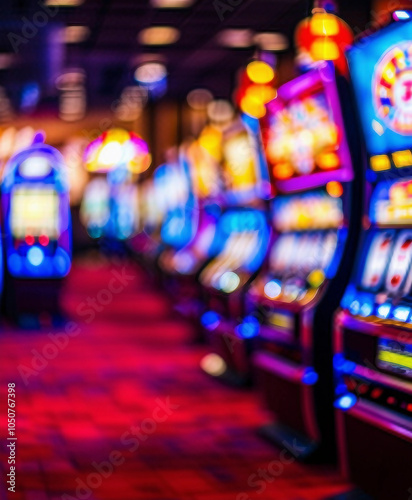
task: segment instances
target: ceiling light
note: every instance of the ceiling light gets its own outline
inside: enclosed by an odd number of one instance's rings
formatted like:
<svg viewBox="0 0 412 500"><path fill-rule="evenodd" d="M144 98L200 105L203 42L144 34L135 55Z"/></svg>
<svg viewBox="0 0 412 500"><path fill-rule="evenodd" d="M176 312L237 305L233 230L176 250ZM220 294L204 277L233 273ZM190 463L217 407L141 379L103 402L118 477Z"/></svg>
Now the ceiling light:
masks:
<svg viewBox="0 0 412 500"><path fill-rule="evenodd" d="M209 90L203 89L193 89L187 96L187 101L190 107L195 110L200 111L206 109L208 104L213 100L213 95Z"/></svg>
<svg viewBox="0 0 412 500"><path fill-rule="evenodd" d="M221 99L215 100L210 102L207 107L207 113L209 118L212 122L219 123L223 123L228 122L232 120L234 116L234 111L233 107L229 101Z"/></svg>
<svg viewBox="0 0 412 500"><path fill-rule="evenodd" d="M153 7L158 8L167 8L172 9L185 8L190 7L193 3L194 0L151 0L151 3Z"/></svg>
<svg viewBox="0 0 412 500"><path fill-rule="evenodd" d="M74 68L72 69L67 69L60 75L56 79L56 88L60 90L70 90L77 89L82 86L83 86L85 82L86 76L85 72L81 69Z"/></svg>
<svg viewBox="0 0 412 500"><path fill-rule="evenodd" d="M220 45L225 47L234 48L247 48L253 45L253 32L248 29L227 29L222 31L217 34L217 40Z"/></svg>
<svg viewBox="0 0 412 500"><path fill-rule="evenodd" d="M286 36L280 33L270 32L264 33L259 33L254 36L254 40L255 44L259 46L262 50L273 51L281 51L286 50L289 46L289 42Z"/></svg>
<svg viewBox="0 0 412 500"><path fill-rule="evenodd" d="M137 68L134 75L136 82L147 90L152 97L158 98L165 94L167 87L167 71L164 64L157 62L149 62L141 65Z"/></svg>
<svg viewBox="0 0 412 500"><path fill-rule="evenodd" d="M82 4L83 4L84 0L46 0L44 4L47 6L54 7L71 7L78 6Z"/></svg>
<svg viewBox="0 0 412 500"><path fill-rule="evenodd" d="M166 68L163 64L156 62L150 62L141 65L136 69L134 77L136 81L142 84L150 84L161 81L163 79L167 76L167 72Z"/></svg>
<svg viewBox="0 0 412 500"><path fill-rule="evenodd" d="M138 36L138 40L141 44L146 45L169 45L174 43L179 39L180 35L179 30L173 27L169 26L155 26L144 29L140 32Z"/></svg>
<svg viewBox="0 0 412 500"><path fill-rule="evenodd" d="M86 26L66 26L64 34L64 41L69 44L74 43L79 43L85 41L88 37L90 33L90 29Z"/></svg>

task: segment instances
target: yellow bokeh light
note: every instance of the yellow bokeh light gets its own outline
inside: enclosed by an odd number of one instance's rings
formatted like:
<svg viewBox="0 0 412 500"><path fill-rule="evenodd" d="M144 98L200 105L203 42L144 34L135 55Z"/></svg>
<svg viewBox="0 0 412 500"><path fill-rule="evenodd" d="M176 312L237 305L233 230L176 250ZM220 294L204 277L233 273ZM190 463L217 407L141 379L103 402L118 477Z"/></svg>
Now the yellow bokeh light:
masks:
<svg viewBox="0 0 412 500"><path fill-rule="evenodd" d="M204 128L199 137L198 140L199 145L205 149L210 155L218 161L220 161L222 156L222 133L214 127L208 126Z"/></svg>
<svg viewBox="0 0 412 500"><path fill-rule="evenodd" d="M388 156L386 155L376 155L372 157L371 156L370 161L372 170L376 171L380 171L390 169L391 167L390 161Z"/></svg>
<svg viewBox="0 0 412 500"><path fill-rule="evenodd" d="M275 178L282 180L287 179L293 176L294 172L293 168L287 163L278 163L273 169L273 173Z"/></svg>
<svg viewBox="0 0 412 500"><path fill-rule="evenodd" d="M337 154L333 152L329 152L331 153L324 153L318 156L317 161L317 162L319 166L322 170L329 170L336 169L339 165L339 158Z"/></svg>
<svg viewBox="0 0 412 500"><path fill-rule="evenodd" d="M249 95L245 95L241 100L240 107L242 111L250 116L257 118L262 118L266 113L266 109L264 103L258 98Z"/></svg>
<svg viewBox="0 0 412 500"><path fill-rule="evenodd" d="M316 269L311 272L308 276L307 280L310 285L314 288L318 288L324 281L325 280L325 276L324 272L320 269Z"/></svg>
<svg viewBox="0 0 412 500"><path fill-rule="evenodd" d="M253 84L248 87L246 91L246 96L260 100L264 104L265 104L274 99L278 95L276 89L267 85L259 84Z"/></svg>
<svg viewBox="0 0 412 500"><path fill-rule="evenodd" d="M253 83L262 84L266 84L270 82L274 79L275 73L272 67L266 63L262 61L251 61L247 66L246 71L249 78Z"/></svg>
<svg viewBox="0 0 412 500"><path fill-rule="evenodd" d="M313 60L320 60L333 61L339 59L340 55L339 47L336 42L328 38L324 37L314 41L312 45L310 50L311 56Z"/></svg>
<svg viewBox="0 0 412 500"><path fill-rule="evenodd" d="M393 153L392 156L394 163L397 168L400 168L412 165L412 152L409 150L406 150L402 151L398 151Z"/></svg>
<svg viewBox="0 0 412 500"><path fill-rule="evenodd" d="M332 181L328 183L327 182L326 189L327 191L330 196L337 198L342 196L343 192L343 187L341 183L337 181Z"/></svg>
<svg viewBox="0 0 412 500"><path fill-rule="evenodd" d="M339 26L337 18L334 14L326 13L315 13L310 22L310 30L313 35L318 36L336 36L339 32Z"/></svg>
<svg viewBox="0 0 412 500"><path fill-rule="evenodd" d="M138 40L141 44L146 45L150 45L154 46L159 45L169 45L174 43L180 38L180 33L178 29L174 27L170 26L154 26L143 29L138 36Z"/></svg>

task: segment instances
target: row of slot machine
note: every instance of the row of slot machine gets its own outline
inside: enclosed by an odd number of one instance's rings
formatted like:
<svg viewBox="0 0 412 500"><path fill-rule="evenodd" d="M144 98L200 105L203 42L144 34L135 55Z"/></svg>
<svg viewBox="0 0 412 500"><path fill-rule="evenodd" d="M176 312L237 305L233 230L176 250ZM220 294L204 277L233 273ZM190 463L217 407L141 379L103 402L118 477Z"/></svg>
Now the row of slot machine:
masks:
<svg viewBox="0 0 412 500"><path fill-rule="evenodd" d="M282 446L296 450L301 460L317 460L337 454L346 476L377 498L408 498L412 443L412 22L399 20L356 42L347 53L351 84L337 74L332 64L322 62L281 87L259 123L244 115L222 129L208 125L194 142L181 146L174 161L158 167L153 176L141 184L142 232L129 240L130 249L146 263L155 266L182 313L200 319L213 352L202 360L203 370L235 383L248 381L251 375L275 421L261 432Z"/></svg>

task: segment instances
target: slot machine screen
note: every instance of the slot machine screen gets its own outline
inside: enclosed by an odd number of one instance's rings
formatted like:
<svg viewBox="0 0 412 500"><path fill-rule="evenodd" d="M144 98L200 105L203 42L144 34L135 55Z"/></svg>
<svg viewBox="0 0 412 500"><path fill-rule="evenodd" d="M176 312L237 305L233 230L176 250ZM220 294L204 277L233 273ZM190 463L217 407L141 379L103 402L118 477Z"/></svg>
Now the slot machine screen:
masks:
<svg viewBox="0 0 412 500"><path fill-rule="evenodd" d="M229 293L238 287L240 283L240 279L236 272L255 272L259 265L266 251L269 234L264 213L253 210L244 212L227 212L223 214L219 221L218 233L216 239L221 252L204 268L200 275L200 282L207 286L212 286L225 292Z"/></svg>
<svg viewBox="0 0 412 500"><path fill-rule="evenodd" d="M278 90L278 96L267 105L267 112L262 121L262 135L265 152L269 167L270 178L275 191L279 190L285 192L298 191L324 185L330 181L349 181L353 179L352 162L346 137L333 66L322 62L316 68L281 86Z"/></svg>
<svg viewBox="0 0 412 500"><path fill-rule="evenodd" d="M23 239L28 235L36 237L41 235L45 235L52 239L57 239L59 235L59 222L58 218L59 206L59 201L58 194L53 188L37 187L17 187L13 190L11 198L11 228L12 234L15 239Z"/></svg>
<svg viewBox="0 0 412 500"><path fill-rule="evenodd" d="M406 231L408 230L400 232L396 241L389 265L385 282L385 288L388 293L393 296L399 295L403 295L408 292L408 273L412 259L412 231Z"/></svg>
<svg viewBox="0 0 412 500"><path fill-rule="evenodd" d="M183 206L187 203L189 196L189 187L188 180L183 169L180 164L165 164L157 167L154 177L154 184L155 188L156 202L161 208L162 213L166 213L174 208Z"/></svg>
<svg viewBox="0 0 412 500"><path fill-rule="evenodd" d="M412 180L393 180L391 181L383 181L377 185L371 199L370 220L379 226L383 227L388 226L399 226L412 224Z"/></svg>
<svg viewBox="0 0 412 500"><path fill-rule="evenodd" d="M370 244L361 281L362 288L372 291L377 291L382 286L393 244L394 234L393 232L386 231L377 233L373 238Z"/></svg>
<svg viewBox="0 0 412 500"><path fill-rule="evenodd" d="M329 229L333 228L337 229L343 225L343 207L341 198L333 197L322 191L318 191L298 195L275 198L273 203L274 223L276 230L280 232L301 231L305 231L318 229Z"/></svg>
<svg viewBox="0 0 412 500"><path fill-rule="evenodd" d="M233 192L251 191L256 185L257 180L256 173L256 156L253 147L253 143L248 132L244 128L230 135L223 143L223 162L224 172L228 189Z"/></svg>
<svg viewBox="0 0 412 500"><path fill-rule="evenodd" d="M159 188L152 180L147 180L142 186L141 206L142 218L144 221L144 228L151 231L160 224L165 212L165 203L163 194Z"/></svg>
<svg viewBox="0 0 412 500"><path fill-rule="evenodd" d="M358 101L358 107L363 128L368 152L372 156L371 165L373 170L382 170L390 168L389 157L380 156L396 151L392 158L397 167L412 165L411 143L412 127L412 22L404 23L393 23L373 36L364 40L361 46L350 49L348 53L349 66Z"/></svg>
<svg viewBox="0 0 412 500"><path fill-rule="evenodd" d="M26 178L37 178L44 177L51 172L51 166L49 161L47 158L40 156L32 156L21 163L19 167L19 171L22 176Z"/></svg>
<svg viewBox="0 0 412 500"><path fill-rule="evenodd" d="M80 216L83 223L88 230L93 227L103 228L108 221L110 216L110 192L108 182L102 178L94 179L86 186L80 210Z"/></svg>
<svg viewBox="0 0 412 500"><path fill-rule="evenodd" d="M276 198L273 203L274 223L276 229L281 233L273 246L270 261L272 271L275 276L282 279L295 275L305 279L311 271L318 269L327 272L335 254L338 242L337 230L343 225L343 213L342 200L329 195L323 190L313 192Z"/></svg>
<svg viewBox="0 0 412 500"><path fill-rule="evenodd" d="M197 197L202 199L210 197L217 196L220 191L221 186L221 182L219 170L219 165L217 161L202 144L196 141L190 145L187 152L187 158L190 166L194 192Z"/></svg>
<svg viewBox="0 0 412 500"><path fill-rule="evenodd" d="M288 106L272 117L268 139L267 152L268 158L273 167L272 174L277 181L296 176L307 175L317 172L335 170L340 167L340 161L337 154L339 134L324 92L320 91L314 94L305 96L290 102Z"/></svg>
<svg viewBox="0 0 412 500"><path fill-rule="evenodd" d="M412 379L412 344L401 343L394 340L383 338L378 339L378 351L376 363L379 368Z"/></svg>

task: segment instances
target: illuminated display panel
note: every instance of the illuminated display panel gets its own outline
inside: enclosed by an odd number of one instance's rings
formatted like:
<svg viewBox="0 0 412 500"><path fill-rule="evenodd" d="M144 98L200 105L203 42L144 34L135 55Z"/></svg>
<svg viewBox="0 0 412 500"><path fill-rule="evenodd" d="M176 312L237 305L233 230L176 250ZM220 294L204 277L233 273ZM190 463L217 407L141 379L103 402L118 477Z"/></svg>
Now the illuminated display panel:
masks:
<svg viewBox="0 0 412 500"><path fill-rule="evenodd" d="M187 148L187 155L193 186L194 193L196 197L202 199L211 197L215 197L220 193L221 187L221 181L218 161L200 142L196 141Z"/></svg>
<svg viewBox="0 0 412 500"><path fill-rule="evenodd" d="M155 194L157 202L162 206L162 210L165 214L168 211L180 206L184 206L187 202L189 197L189 181L183 169L180 164L164 164L157 168L154 175Z"/></svg>
<svg viewBox="0 0 412 500"><path fill-rule="evenodd" d="M380 231L376 233L371 240L366 256L364 269L360 283L362 288L369 291L374 292L384 291L388 296L395 297L403 297L409 293L412 285L412 275L411 271L412 255L412 231L408 230L404 230L397 233L393 231Z"/></svg>
<svg viewBox="0 0 412 500"><path fill-rule="evenodd" d="M305 280L312 271L319 270L325 273L331 263L336 250L338 240L336 231L326 231L328 232L305 233L299 234L295 233L283 234L277 239L272 249L270 257L270 270L275 277L280 279L285 280L289 277L298 277Z"/></svg>
<svg viewBox="0 0 412 500"><path fill-rule="evenodd" d="M298 231L305 231L317 229L323 229L338 228L342 226L343 222L343 208L341 198L336 198L329 195L323 191L319 191L298 195L275 198L273 203L274 221L275 227L279 232Z"/></svg>
<svg viewBox="0 0 412 500"><path fill-rule="evenodd" d="M385 283L385 288L388 293L394 296L397 295L405 295L410 287L410 280L407 279L412 257L412 231L402 231L399 235L396 241L390 261Z"/></svg>
<svg viewBox="0 0 412 500"><path fill-rule="evenodd" d="M372 36L362 40L361 44L354 46L348 53L350 71L358 102L358 106L366 142L368 153L377 157L371 159L372 168L376 170L383 170L391 167L389 160L386 156L378 156L394 152L403 152L404 160L400 159L397 166L406 166L412 164L410 150L411 146L412 126L412 22L403 22L393 23Z"/></svg>
<svg viewBox="0 0 412 500"><path fill-rule="evenodd" d="M273 117L273 121L268 136L267 156L273 166L272 173L275 179L282 180L295 176L306 175L325 170L334 170L340 168L340 162L336 152L338 145L338 131L336 125L331 118L331 112L328 108L326 98L323 91L313 95L309 95L293 102Z"/></svg>
<svg viewBox="0 0 412 500"><path fill-rule="evenodd" d="M163 192L155 184L153 180L149 179L142 184L142 190L140 198L141 200L141 208L142 218L145 222L144 227L150 232L160 225L165 212Z"/></svg>
<svg viewBox="0 0 412 500"><path fill-rule="evenodd" d="M399 180L397 181L384 181L377 185L373 194L370 206L370 215L371 221L381 226L408 225L412 224L412 180Z"/></svg>
<svg viewBox="0 0 412 500"><path fill-rule="evenodd" d="M279 88L278 97L268 105L268 112L262 120L263 141L272 181L277 188L284 192L301 190L323 185L332 180L339 181L350 181L353 177L352 168L336 86L333 66L323 63L316 68Z"/></svg>
<svg viewBox="0 0 412 500"><path fill-rule="evenodd" d="M390 256L393 248L394 238L394 232L379 232L372 239L365 263L365 266L361 280L361 284L364 289L375 291L379 290L383 283Z"/></svg>
<svg viewBox="0 0 412 500"><path fill-rule="evenodd" d="M109 186L106 180L102 178L95 178L86 187L83 197L80 212L81 219L83 223L92 237L98 237L102 236L102 230L110 219L110 195Z"/></svg>
<svg viewBox="0 0 412 500"><path fill-rule="evenodd" d="M298 236L290 232L290 234L284 234L280 235L272 247L270 257L270 265L272 272L274 272L277 277L282 277L292 268L294 257L296 254L296 248L298 244Z"/></svg>
<svg viewBox="0 0 412 500"><path fill-rule="evenodd" d="M257 158L255 153L254 145L249 134L244 127L238 130L229 132L225 137L223 143L223 166L227 189L232 192L252 191L255 187L257 182Z"/></svg>
<svg viewBox="0 0 412 500"><path fill-rule="evenodd" d="M115 226L115 234L117 238L124 239L131 237L137 230L138 224L138 195L136 186L132 184L121 184L116 187L115 197L115 202L112 208L112 219Z"/></svg>
<svg viewBox="0 0 412 500"><path fill-rule="evenodd" d="M226 273L235 271L241 269L254 253L258 243L259 234L258 231L253 231L249 232L232 234L226 242L222 251L202 273L200 277L202 284L226 291L227 285L225 282L228 279L222 278Z"/></svg>
<svg viewBox="0 0 412 500"><path fill-rule="evenodd" d="M256 210L246 210L244 211L228 211L221 216L218 223L216 242L220 249L217 256L204 268L200 275L200 280L203 285L210 286L230 294L239 286L244 284L236 273L250 273L256 271L261 264L265 255L269 236L269 231L264 213Z"/></svg>
<svg viewBox="0 0 412 500"><path fill-rule="evenodd" d="M196 215L195 208L195 200L192 195L189 177L189 167L184 156L180 154L178 162L169 164L163 165L156 170L155 178L156 195L163 206L163 220L161 226L161 239L168 245L179 248L189 243L193 235L195 224Z"/></svg>
<svg viewBox="0 0 412 500"><path fill-rule="evenodd" d="M44 177L50 173L52 168L49 159L42 156L32 156L21 163L19 167L19 172L23 177L28 178L35 178Z"/></svg>
<svg viewBox="0 0 412 500"><path fill-rule="evenodd" d="M382 369L410 378L412 378L412 344L401 343L397 341L383 338L379 338L378 343L377 366Z"/></svg>
<svg viewBox="0 0 412 500"><path fill-rule="evenodd" d="M58 217L59 203L58 193L54 189L44 187L40 186L30 188L22 186L14 188L12 192L10 217L12 234L15 239L23 239L28 235L36 237L43 235L47 236L51 239L56 240L59 235L59 221Z"/></svg>

